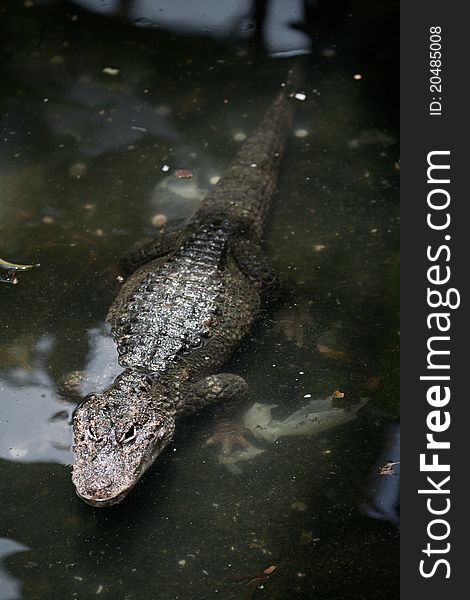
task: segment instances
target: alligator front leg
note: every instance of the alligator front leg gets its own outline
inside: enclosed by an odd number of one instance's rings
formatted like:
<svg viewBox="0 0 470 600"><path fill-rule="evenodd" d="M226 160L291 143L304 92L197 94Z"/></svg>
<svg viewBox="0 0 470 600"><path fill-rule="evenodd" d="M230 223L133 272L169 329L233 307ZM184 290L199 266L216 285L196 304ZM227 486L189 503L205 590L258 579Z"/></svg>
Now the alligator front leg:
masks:
<svg viewBox="0 0 470 600"><path fill-rule="evenodd" d="M240 376L228 373L218 374L207 376L191 386L190 397L185 401L184 405L177 414L177 416L190 414L210 405L223 402L225 404L242 402L248 398L248 387L244 379Z"/></svg>
<svg viewBox="0 0 470 600"><path fill-rule="evenodd" d="M121 266L128 275L145 264L156 258L164 256L176 249L181 238L181 231L165 231L159 233L157 237L137 242L120 261Z"/></svg>
<svg viewBox="0 0 470 600"><path fill-rule="evenodd" d="M241 240L234 242L232 250L234 258L238 266L245 276L254 283L259 286L260 291L264 292L276 287L278 283L275 271L269 259L259 245L249 240Z"/></svg>
<svg viewBox="0 0 470 600"><path fill-rule="evenodd" d="M66 372L57 382L57 395L64 400L78 402L82 401L84 397L93 392L100 392L108 387L123 369L113 364L105 367L100 373L90 373L86 370L77 370Z"/></svg>
<svg viewBox="0 0 470 600"><path fill-rule="evenodd" d="M248 387L244 379L236 375L227 373L223 373L206 377L193 386L193 393L189 408L184 412L192 412L216 403L221 403L217 416L213 434L206 440L205 445L213 445L220 446L223 455L229 455L238 447L245 449L253 447L246 436L249 431L236 419L226 414L233 412L233 407L245 402L248 397Z"/></svg>
<svg viewBox="0 0 470 600"><path fill-rule="evenodd" d="M215 424L213 433L205 442L204 446L220 446L223 457L230 455L238 448L245 450L255 448L247 438L247 434L251 437L251 432L241 423L234 419L218 418Z"/></svg>

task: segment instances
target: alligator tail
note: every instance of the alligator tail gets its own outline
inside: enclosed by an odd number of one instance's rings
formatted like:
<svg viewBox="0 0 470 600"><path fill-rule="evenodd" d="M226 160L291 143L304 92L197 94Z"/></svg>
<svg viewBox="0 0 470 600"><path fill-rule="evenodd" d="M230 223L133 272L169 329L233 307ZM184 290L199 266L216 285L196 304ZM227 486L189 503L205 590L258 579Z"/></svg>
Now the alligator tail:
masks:
<svg viewBox="0 0 470 600"><path fill-rule="evenodd" d="M197 221L205 220L220 221L226 219L242 228L247 236L254 240L260 240L270 204L270 200L276 186L277 175L287 136L291 126L296 102L293 95L302 89L304 74L303 65L298 61L292 65L289 75L280 92L251 136L245 141L234 159L217 185L205 199L195 215Z"/></svg>

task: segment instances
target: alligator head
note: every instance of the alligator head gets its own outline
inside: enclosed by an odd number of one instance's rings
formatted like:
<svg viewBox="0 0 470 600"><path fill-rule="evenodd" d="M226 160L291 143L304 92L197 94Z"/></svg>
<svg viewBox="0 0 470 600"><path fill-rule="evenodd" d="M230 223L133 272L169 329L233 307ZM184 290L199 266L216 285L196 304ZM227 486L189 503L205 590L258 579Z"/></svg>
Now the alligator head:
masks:
<svg viewBox="0 0 470 600"><path fill-rule="evenodd" d="M165 403L158 400L152 390L152 383L143 375L133 372L124 372L110 387L101 394L88 396L74 413L73 424L75 462L73 468L72 479L79 497L89 504L98 507L103 507L118 503L123 499L172 438L174 431L174 420L171 414L165 410Z"/></svg>

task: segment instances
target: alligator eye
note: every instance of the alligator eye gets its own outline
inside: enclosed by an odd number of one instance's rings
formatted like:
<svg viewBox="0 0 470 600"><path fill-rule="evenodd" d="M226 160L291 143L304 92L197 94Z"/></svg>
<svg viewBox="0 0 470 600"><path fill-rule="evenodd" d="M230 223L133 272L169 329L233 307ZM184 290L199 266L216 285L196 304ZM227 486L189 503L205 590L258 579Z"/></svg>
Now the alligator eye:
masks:
<svg viewBox="0 0 470 600"><path fill-rule="evenodd" d="M202 339L199 337L195 337L191 342L191 346L194 348L200 348L202 345Z"/></svg>
<svg viewBox="0 0 470 600"><path fill-rule="evenodd" d="M99 441L100 438L97 436L95 428L94 429L93 425L90 425L86 431L88 438L94 441Z"/></svg>
<svg viewBox="0 0 470 600"><path fill-rule="evenodd" d="M127 444L131 442L136 438L136 434L137 432L135 426L132 424L130 428L125 432L119 441L119 442L123 444Z"/></svg>

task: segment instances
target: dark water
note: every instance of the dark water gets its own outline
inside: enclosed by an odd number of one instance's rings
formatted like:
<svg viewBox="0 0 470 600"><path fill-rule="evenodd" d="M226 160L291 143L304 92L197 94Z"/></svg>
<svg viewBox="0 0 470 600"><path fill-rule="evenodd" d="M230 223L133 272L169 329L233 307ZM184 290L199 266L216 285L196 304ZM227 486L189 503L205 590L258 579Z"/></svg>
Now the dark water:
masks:
<svg viewBox="0 0 470 600"><path fill-rule="evenodd" d="M384 2L366 7L337 1L306 12L305 34L286 25L302 18L301 2L270 3L263 46L247 13L250 3L197 3L121 2L119 15L114 2L83 2L102 11L97 15L65 2L5 2L1 9L0 257L15 262L41 262L41 267L20 275L19 285L0 284L0 394L0 599L76 599L349 598L398 598L398 532L396 524L367 515L378 480L392 482L395 476L379 476L380 466L393 458L389 444L398 410L398 193L396 5ZM172 221L187 217L220 174L263 113L284 79L290 59L266 55L294 50L309 50L305 102L300 100L267 230L265 247L290 290L286 297L271 303L226 369L245 375L254 401L277 405L275 415L282 419L310 401L341 390L346 404L368 398L356 419L315 436L282 437L254 459L239 464L242 472L235 475L218 462L217 450L203 445L213 426L210 411L182 421L174 442L122 505L97 512L76 499L70 480L70 416L76 404L57 395L58 381L69 371L82 368L93 359L92 342L117 291L117 260L134 242L155 232L155 216L163 214ZM192 180L177 180L172 173L180 167L195 172Z"/></svg>

